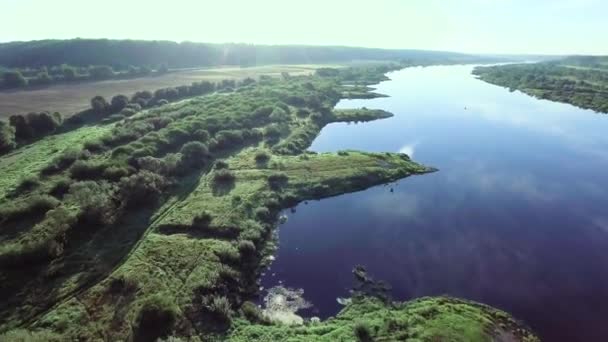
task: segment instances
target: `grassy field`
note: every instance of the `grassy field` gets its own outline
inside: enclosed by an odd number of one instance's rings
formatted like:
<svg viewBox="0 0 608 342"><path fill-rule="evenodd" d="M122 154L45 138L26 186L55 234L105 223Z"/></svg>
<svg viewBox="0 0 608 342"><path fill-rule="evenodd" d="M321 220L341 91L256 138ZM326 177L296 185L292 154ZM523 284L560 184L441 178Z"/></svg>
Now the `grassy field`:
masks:
<svg viewBox="0 0 608 342"><path fill-rule="evenodd" d="M65 115L69 116L90 106L89 102L92 97L99 95L109 98L118 94L131 95L137 91L146 90L153 91L160 88L187 85L196 82L205 80L217 82L226 79L243 79L247 77L257 78L261 75L266 75L277 77L283 72L287 72L291 75L311 75L318 67L326 67L332 65L311 65L271 65L245 68L233 67L206 69L196 69L176 71L159 76L120 80L114 80L94 82L87 82L76 84L62 84L34 90L24 90L4 91L0 92L0 119L4 119L13 114L44 111L57 111Z"/></svg>
<svg viewBox="0 0 608 342"><path fill-rule="evenodd" d="M0 169L7 177L0 185L0 340L64 341L69 340L152 341L173 336L173 341L222 341L345 340L388 341L410 336L423 340L486 341L498 336L511 336L522 341L535 341L534 336L505 313L472 303L438 298L403 304L376 301L375 293L360 292L336 318L319 324L298 319L298 326L289 326L279 317L299 318L294 312L266 314L250 302L258 292L258 277L277 247L274 233L282 211L303 201L333 196L437 170L414 162L406 154L345 151L318 154L306 150L325 125L334 122L369 121L391 117L389 112L368 109L334 110L336 103L347 94L344 81L366 84L382 78L387 67L340 71L329 77L308 76L269 79L149 108L113 123L98 122L44 138L0 157ZM370 97L362 87L360 97Z"/></svg>

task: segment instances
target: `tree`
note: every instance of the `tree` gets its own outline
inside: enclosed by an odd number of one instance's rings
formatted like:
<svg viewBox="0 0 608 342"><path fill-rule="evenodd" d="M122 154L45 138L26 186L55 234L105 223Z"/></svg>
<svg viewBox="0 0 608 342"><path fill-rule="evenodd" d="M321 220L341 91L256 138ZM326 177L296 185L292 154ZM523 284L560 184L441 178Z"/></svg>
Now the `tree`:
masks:
<svg viewBox="0 0 608 342"><path fill-rule="evenodd" d="M106 101L104 97L98 95L98 96L93 97L91 100L91 107L94 111L94 112L98 114L102 114L106 113L109 107L109 105L107 101Z"/></svg>
<svg viewBox="0 0 608 342"><path fill-rule="evenodd" d="M18 71L6 71L3 75L3 80L6 87L16 88L17 87L23 87L27 86L28 82L22 74Z"/></svg>
<svg viewBox="0 0 608 342"><path fill-rule="evenodd" d="M6 122L4 121L0 121L0 153L6 152L14 148L16 144L15 143L15 129Z"/></svg>
<svg viewBox="0 0 608 342"><path fill-rule="evenodd" d="M208 149L206 145L200 142L196 141L192 141L185 144L182 148L180 152L182 153L182 161L187 165L195 166L195 167L204 165L205 159L208 157L209 153Z"/></svg>
<svg viewBox="0 0 608 342"><path fill-rule="evenodd" d="M129 102L129 98L127 96L123 95L117 95L111 98L111 108L113 112L119 112L127 106Z"/></svg>
<svg viewBox="0 0 608 342"><path fill-rule="evenodd" d="M65 79L66 80L71 81L75 79L76 79L77 74L76 70L72 67L65 65L63 65L62 68L62 72Z"/></svg>
<svg viewBox="0 0 608 342"><path fill-rule="evenodd" d="M48 72L41 72L37 75L36 80L38 84L49 84L54 80L49 76Z"/></svg>
<svg viewBox="0 0 608 342"><path fill-rule="evenodd" d="M112 68L108 66L103 65L105 66L91 66L89 69L89 73L91 78L94 79L106 79L110 78L114 76L114 72Z"/></svg>

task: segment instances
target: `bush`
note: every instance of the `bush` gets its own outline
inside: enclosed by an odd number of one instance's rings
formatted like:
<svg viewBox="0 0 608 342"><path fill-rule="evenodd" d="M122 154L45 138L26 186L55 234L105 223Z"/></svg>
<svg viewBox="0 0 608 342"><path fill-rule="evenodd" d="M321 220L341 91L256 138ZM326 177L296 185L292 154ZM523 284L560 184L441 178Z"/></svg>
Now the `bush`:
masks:
<svg viewBox="0 0 608 342"><path fill-rule="evenodd" d="M129 99L127 96L123 95L117 95L111 98L111 110L114 112L119 112L125 108L128 104L129 103Z"/></svg>
<svg viewBox="0 0 608 342"><path fill-rule="evenodd" d="M201 129L199 129L195 131L193 137L197 140L201 141L202 142L206 142L209 140L210 136L209 132L205 130Z"/></svg>
<svg viewBox="0 0 608 342"><path fill-rule="evenodd" d="M72 184L66 197L66 201L73 203L79 206L81 219L92 223L109 224L113 223L118 216L116 205L114 204L115 188L110 183L103 181L99 182L91 181L83 181Z"/></svg>
<svg viewBox="0 0 608 342"><path fill-rule="evenodd" d="M4 121L0 121L0 153L4 153L9 151L16 147L15 139L15 128L10 125Z"/></svg>
<svg viewBox="0 0 608 342"><path fill-rule="evenodd" d="M274 218L272 214L268 208L264 207L260 207L256 209L255 208L254 214L257 219L265 223L272 223Z"/></svg>
<svg viewBox="0 0 608 342"><path fill-rule="evenodd" d="M181 149L180 152L182 155L182 160L185 165L190 166L196 167L200 167L204 165L206 160L209 155L208 149L206 145L200 142L196 141L186 143Z"/></svg>
<svg viewBox="0 0 608 342"><path fill-rule="evenodd" d="M60 155L56 157L46 166L42 170L42 174L50 174L58 172L67 168L71 166L75 161L79 159L88 157L88 153L82 151L77 148L68 148Z"/></svg>
<svg viewBox="0 0 608 342"><path fill-rule="evenodd" d="M246 240L240 240L238 244L238 249L242 259L249 260L255 257L257 252L256 246L255 245L252 241Z"/></svg>
<svg viewBox="0 0 608 342"><path fill-rule="evenodd" d="M265 319L261 309L253 303L249 301L247 301L241 306L241 310L246 319L250 321L252 323L267 323L267 319Z"/></svg>
<svg viewBox="0 0 608 342"><path fill-rule="evenodd" d="M305 118L309 116L310 115L310 111L306 110L307 109L299 108L296 114L299 118Z"/></svg>
<svg viewBox="0 0 608 342"><path fill-rule="evenodd" d="M82 160L78 160L69 168L70 177L74 179L80 180L84 180L97 179L101 177L105 168L104 164Z"/></svg>
<svg viewBox="0 0 608 342"><path fill-rule="evenodd" d="M100 152L106 149L102 141L98 139L94 139L96 140L91 140L85 141L83 145L85 149L93 153Z"/></svg>
<svg viewBox="0 0 608 342"><path fill-rule="evenodd" d="M280 172L282 173L275 173L271 174L268 178L268 183L271 189L276 190L278 190L287 185L288 181L288 176L284 173Z"/></svg>
<svg viewBox="0 0 608 342"><path fill-rule="evenodd" d="M166 337L171 331L175 324L179 310L176 304L171 300L169 296L159 293L147 298L146 298L139 312L137 326L137 340L153 341L160 337Z"/></svg>
<svg viewBox="0 0 608 342"><path fill-rule="evenodd" d="M59 205L59 201L53 197L46 195L37 195L29 198L25 201L17 204L5 205L0 208L0 221L5 220L11 220L21 218L24 216L35 216L43 214Z"/></svg>
<svg viewBox="0 0 608 342"><path fill-rule="evenodd" d="M59 342L63 340L61 336L49 331L45 330L36 330L14 329L0 334L0 341L15 342Z"/></svg>
<svg viewBox="0 0 608 342"><path fill-rule="evenodd" d="M121 179L119 185L120 196L123 201L123 204L127 207L134 207L149 204L155 204L162 191L167 184L167 180L163 176L147 171L141 171L133 175Z"/></svg>
<svg viewBox="0 0 608 342"><path fill-rule="evenodd" d="M105 98L101 96L96 96L91 99L91 107L95 113L100 114L106 114L109 108L109 105Z"/></svg>
<svg viewBox="0 0 608 342"><path fill-rule="evenodd" d="M198 229L204 229L208 228L213 219L212 215L205 211L204 212L197 214L194 218L192 222L192 224L193 228Z"/></svg>
<svg viewBox="0 0 608 342"><path fill-rule="evenodd" d="M219 169L214 172L213 179L216 184L222 184L234 182L235 178L235 176L230 170L226 169Z"/></svg>
<svg viewBox="0 0 608 342"><path fill-rule="evenodd" d="M115 181L119 181L121 178L126 177L131 173L128 167L120 166L110 166L103 171L103 178L108 180Z"/></svg>
<svg viewBox="0 0 608 342"><path fill-rule="evenodd" d="M56 112L52 114L45 112L35 113L37 112L32 112L25 115L13 115L9 118L10 124L14 127L16 139L23 140L38 138L53 132L62 124L62 118L61 114Z"/></svg>
<svg viewBox="0 0 608 342"><path fill-rule="evenodd" d="M372 337L370 328L362 322L359 322L355 324L354 331L355 336L359 342L373 342L373 338Z"/></svg>
<svg viewBox="0 0 608 342"><path fill-rule="evenodd" d="M156 104L159 106L167 105L169 102L168 100L164 99L160 99L156 101Z"/></svg>
<svg viewBox="0 0 608 342"><path fill-rule="evenodd" d="M30 175L21 179L18 186L17 187L16 191L19 192L23 192L30 191L39 186L40 185L40 181L38 177L34 175Z"/></svg>
<svg viewBox="0 0 608 342"><path fill-rule="evenodd" d="M67 193L68 193L70 186L73 182L68 178L61 178L54 182L54 183L50 190L50 194L55 197L57 198L61 198Z"/></svg>
<svg viewBox="0 0 608 342"><path fill-rule="evenodd" d="M228 169L229 165L226 161L222 160L217 160L214 165L214 166L216 170L223 169Z"/></svg>
<svg viewBox="0 0 608 342"><path fill-rule="evenodd" d="M27 86L28 83L26 78L18 71L6 71L3 75L3 82L6 87L14 88L17 87L23 87Z"/></svg>
<svg viewBox="0 0 608 342"><path fill-rule="evenodd" d="M232 310L230 302L227 297L223 296L213 296L209 297L203 297L203 304L208 311L213 314L215 318L222 322L226 324L231 322L232 318Z"/></svg>
<svg viewBox="0 0 608 342"><path fill-rule="evenodd" d="M269 161L271 156L265 151L257 151L259 152L256 152L254 159L255 158L256 163L260 164L264 164L268 162Z"/></svg>

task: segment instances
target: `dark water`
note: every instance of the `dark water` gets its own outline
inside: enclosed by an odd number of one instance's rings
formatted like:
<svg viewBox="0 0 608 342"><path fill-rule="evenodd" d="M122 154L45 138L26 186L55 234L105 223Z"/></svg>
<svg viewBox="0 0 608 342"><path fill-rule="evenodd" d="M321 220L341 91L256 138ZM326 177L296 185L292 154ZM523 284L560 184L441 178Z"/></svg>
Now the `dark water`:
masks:
<svg viewBox="0 0 608 342"><path fill-rule="evenodd" d="M418 161L439 168L437 173L407 178L389 186L380 186L364 191L300 205L280 229L277 259L263 279L263 286L272 287L280 280L286 286L304 289L306 298L315 305L307 314L325 317L336 314L341 309L335 298L347 295L352 283L351 268L357 264L365 265L372 276L392 284L394 297L401 300L430 295L447 294L483 302L510 312L527 323L547 341L608 341L608 116L562 104L539 100L476 80L471 74L471 65L406 69L389 75L393 80L378 84L378 91L392 97L370 100L342 101L338 107L381 108L395 113L394 118L359 125L333 124L324 129L311 148L318 152L351 149L370 151L405 151Z"/></svg>

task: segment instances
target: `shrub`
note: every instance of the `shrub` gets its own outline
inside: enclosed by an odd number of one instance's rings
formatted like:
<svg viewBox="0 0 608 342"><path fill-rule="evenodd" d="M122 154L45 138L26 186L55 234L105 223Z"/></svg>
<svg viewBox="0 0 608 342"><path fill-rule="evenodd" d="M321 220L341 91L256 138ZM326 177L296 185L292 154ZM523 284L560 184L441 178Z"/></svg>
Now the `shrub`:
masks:
<svg viewBox="0 0 608 342"><path fill-rule="evenodd" d="M91 140L85 141L83 145L85 149L93 153L100 152L106 149L102 141L98 139L94 139L96 140Z"/></svg>
<svg viewBox="0 0 608 342"><path fill-rule="evenodd" d="M255 209L254 214L257 219L263 222L268 223L272 223L272 222L274 218L272 214L268 208L264 207L259 207Z"/></svg>
<svg viewBox="0 0 608 342"><path fill-rule="evenodd" d="M114 203L115 187L105 181L98 182L94 181L83 181L72 184L66 197L66 201L76 204L80 207L80 217L87 222L105 224L109 224L114 222L118 215L117 209Z"/></svg>
<svg viewBox="0 0 608 342"><path fill-rule="evenodd" d="M235 176L230 170L226 169L219 169L214 172L213 181L217 184L229 183L234 182L235 178Z"/></svg>
<svg viewBox="0 0 608 342"><path fill-rule="evenodd" d="M193 220L192 223L193 228L198 229L204 229L208 228L213 219L212 215L205 211L203 211L203 212L196 215Z"/></svg>
<svg viewBox="0 0 608 342"><path fill-rule="evenodd" d="M267 321L264 316L261 309L253 303L249 301L247 301L241 306L241 310L246 319L250 321L252 323L267 323Z"/></svg>
<svg viewBox="0 0 608 342"><path fill-rule="evenodd" d="M158 197L161 193L163 189L167 184L167 180L163 176L147 171L141 171L133 175L121 179L119 185L120 196L123 201L123 204L127 207L134 207L148 204L155 203Z"/></svg>
<svg viewBox="0 0 608 342"><path fill-rule="evenodd" d="M110 166L103 171L103 178L106 179L113 181L119 181L121 178L126 177L131 173L128 167L120 166Z"/></svg>
<svg viewBox="0 0 608 342"><path fill-rule="evenodd" d="M42 170L42 174L50 174L58 172L67 168L71 166L75 161L79 159L88 157L88 154L82 151L77 148L68 148L60 155L56 157L46 166Z"/></svg>
<svg viewBox="0 0 608 342"><path fill-rule="evenodd" d="M55 197L57 198L61 198L67 193L68 193L70 186L73 182L68 178L63 177L65 178L61 178L54 182L54 183L50 190L50 194Z"/></svg>
<svg viewBox="0 0 608 342"><path fill-rule="evenodd" d="M100 114L104 114L108 112L109 106L108 102L106 101L104 97L98 95L98 96L93 97L91 100L91 107L95 113Z"/></svg>
<svg viewBox="0 0 608 342"><path fill-rule="evenodd" d="M206 142L209 140L210 136L209 132L205 130L201 129L199 129L195 131L193 137L197 140L201 141L202 142Z"/></svg>
<svg viewBox="0 0 608 342"><path fill-rule="evenodd" d="M46 195L37 195L29 198L23 202L16 204L7 205L0 208L0 221L17 219L24 216L32 215L34 216L43 214L59 205L59 201L53 197Z"/></svg>
<svg viewBox="0 0 608 342"><path fill-rule="evenodd" d="M23 87L27 86L28 82L26 78L18 71L5 71L3 75L3 79L4 83L5 86L13 88L18 87Z"/></svg>
<svg viewBox="0 0 608 342"><path fill-rule="evenodd" d="M160 99L156 101L156 104L159 106L167 105L169 102L168 100L164 99Z"/></svg>
<svg viewBox="0 0 608 342"><path fill-rule="evenodd" d="M182 160L185 165L197 167L204 165L206 159L209 155L208 149L206 145L200 142L196 141L186 143L181 149L180 152L182 155Z"/></svg>
<svg viewBox="0 0 608 342"><path fill-rule="evenodd" d="M306 109L301 108L297 111L296 115L301 118L305 118L309 116L311 112Z"/></svg>
<svg viewBox="0 0 608 342"><path fill-rule="evenodd" d="M15 128L10 125L4 121L0 121L0 154L11 150L16 147L15 138Z"/></svg>
<svg viewBox="0 0 608 342"><path fill-rule="evenodd" d="M50 331L44 330L36 330L14 329L0 334L0 341L15 342L59 342L63 340L61 336L54 333Z"/></svg>
<svg viewBox="0 0 608 342"><path fill-rule="evenodd" d="M279 172L271 174L268 178L268 182L271 189L276 190L280 189L288 183L288 177L285 173Z"/></svg>
<svg viewBox="0 0 608 342"><path fill-rule="evenodd" d="M214 166L216 170L222 169L226 169L230 166L229 165L226 161L222 160L217 160L214 165Z"/></svg>
<svg viewBox="0 0 608 342"><path fill-rule="evenodd" d="M160 337L166 337L172 330L176 320L179 310L176 304L172 301L170 296L159 293L146 298L139 312L137 326L137 340L153 341Z"/></svg>
<svg viewBox="0 0 608 342"><path fill-rule="evenodd" d="M129 103L129 99L127 96L123 95L117 95L111 98L111 110L114 112L119 112L125 108L128 104Z"/></svg>
<svg viewBox="0 0 608 342"><path fill-rule="evenodd" d="M105 168L103 164L82 160L78 160L70 167L69 172L71 178L79 180L96 179L101 177Z"/></svg>
<svg viewBox="0 0 608 342"><path fill-rule="evenodd" d="M255 244L251 241L247 240L240 240L238 244L238 249L240 254L243 259L247 260L255 257L257 252Z"/></svg>
<svg viewBox="0 0 608 342"><path fill-rule="evenodd" d="M270 159L270 155L265 151L257 151L259 152L256 152L254 159L255 158L256 163L260 164L264 164L268 162Z"/></svg>
<svg viewBox="0 0 608 342"><path fill-rule="evenodd" d="M213 296L209 297L203 297L203 304L208 311L214 315L214 317L223 323L230 323L232 316L232 310L230 302L227 297L223 296Z"/></svg>
<svg viewBox="0 0 608 342"><path fill-rule="evenodd" d="M368 326L361 322L357 322L354 327L354 332L355 336L359 342L373 342L373 338L372 337L370 328Z"/></svg>

